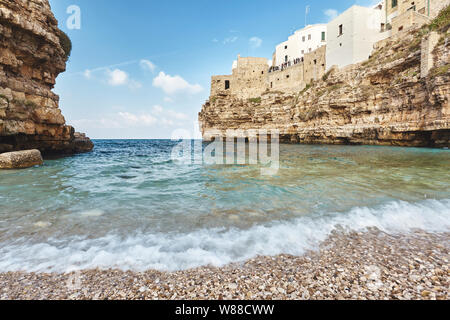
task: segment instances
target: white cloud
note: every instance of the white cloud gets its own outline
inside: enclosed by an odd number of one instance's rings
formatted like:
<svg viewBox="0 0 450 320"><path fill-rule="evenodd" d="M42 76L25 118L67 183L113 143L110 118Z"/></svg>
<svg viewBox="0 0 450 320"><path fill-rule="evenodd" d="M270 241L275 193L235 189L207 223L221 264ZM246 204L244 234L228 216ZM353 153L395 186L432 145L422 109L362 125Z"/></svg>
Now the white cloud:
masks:
<svg viewBox="0 0 450 320"><path fill-rule="evenodd" d="M108 82L111 86L119 86L124 85L128 83L129 77L127 73L126 72L119 69L115 69L113 70L107 70Z"/></svg>
<svg viewBox="0 0 450 320"><path fill-rule="evenodd" d="M142 88L142 83L139 82L134 80L130 80L128 85L130 89L135 90Z"/></svg>
<svg viewBox="0 0 450 320"><path fill-rule="evenodd" d="M89 131L89 130L94 128L99 129L119 129L123 128L123 123L117 120L119 119L109 118L102 118L100 119L86 119L74 120L70 121L71 124L80 130L85 131Z"/></svg>
<svg viewBox="0 0 450 320"><path fill-rule="evenodd" d="M174 101L172 98L168 97L164 97L164 102L173 103Z"/></svg>
<svg viewBox="0 0 450 320"><path fill-rule="evenodd" d="M263 40L258 37L252 37L251 39L250 37L249 43L252 48L259 48L262 44Z"/></svg>
<svg viewBox="0 0 450 320"><path fill-rule="evenodd" d="M238 37L236 36L232 36L234 37L229 37L225 39L224 38L223 44L227 44L236 42L238 39Z"/></svg>
<svg viewBox="0 0 450 320"><path fill-rule="evenodd" d="M86 131L90 131L92 129L126 129L144 127L152 127L160 121L157 118L148 113L136 114L128 112L119 112L117 113L108 115L102 118L98 119L87 119L75 120L69 121L78 128Z"/></svg>
<svg viewBox="0 0 450 320"><path fill-rule="evenodd" d="M220 41L216 38L215 38L211 41L215 43L219 42Z"/></svg>
<svg viewBox="0 0 450 320"><path fill-rule="evenodd" d="M155 105L152 109L152 113L156 115L158 115L162 113L164 109L159 105Z"/></svg>
<svg viewBox="0 0 450 320"><path fill-rule="evenodd" d="M106 71L107 77L107 83L112 86L119 86L126 85L132 90L136 90L142 88L142 83L140 83L140 82L130 78L128 73L122 70L118 69L113 69L115 70L108 70Z"/></svg>
<svg viewBox="0 0 450 320"><path fill-rule="evenodd" d="M142 59L140 62L140 67L145 70L151 71L153 73L155 71L156 67L156 65L150 61L148 60Z"/></svg>
<svg viewBox="0 0 450 320"><path fill-rule="evenodd" d="M70 121L71 124L84 131L88 131L102 129L112 129L123 130L141 128L153 128L157 129L161 127L181 127L185 125L189 119L189 116L181 112L166 109L159 105L152 106L151 112L134 112L122 111L105 115L105 116L99 119L83 119Z"/></svg>
<svg viewBox="0 0 450 320"><path fill-rule="evenodd" d="M188 116L186 114L173 111L174 110L167 110L167 115L172 118L178 120L187 120L188 118Z"/></svg>
<svg viewBox="0 0 450 320"><path fill-rule="evenodd" d="M334 9L328 9L324 11L324 14L328 17L329 21L333 20L334 19L338 16L338 11Z"/></svg>
<svg viewBox="0 0 450 320"><path fill-rule="evenodd" d="M166 126L173 126L175 125L174 121L166 118L162 118L161 121L162 124Z"/></svg>
<svg viewBox="0 0 450 320"><path fill-rule="evenodd" d="M83 76L87 79L91 79L92 74L91 70L87 69L83 72Z"/></svg>
<svg viewBox="0 0 450 320"><path fill-rule="evenodd" d="M171 110L164 109L163 107L159 105L155 105L152 109L152 114L156 115L154 116L163 115L167 117L178 120L184 120L188 119L188 116L186 114L178 112Z"/></svg>
<svg viewBox="0 0 450 320"><path fill-rule="evenodd" d="M189 119L187 115L183 113L165 109L162 106L158 105L154 105L151 112L155 117L157 117L159 122L166 126L182 125L181 124L182 122Z"/></svg>
<svg viewBox="0 0 450 320"><path fill-rule="evenodd" d="M127 112L119 112L118 115L126 124L133 126L150 126L154 124L158 121L156 118L151 115L147 114L142 114L138 115Z"/></svg>
<svg viewBox="0 0 450 320"><path fill-rule="evenodd" d="M171 95L179 93L195 94L200 92L204 89L198 84L191 84L189 83L181 77L177 75L173 76L168 75L161 71L158 76L153 79L153 86L162 89L166 94Z"/></svg>

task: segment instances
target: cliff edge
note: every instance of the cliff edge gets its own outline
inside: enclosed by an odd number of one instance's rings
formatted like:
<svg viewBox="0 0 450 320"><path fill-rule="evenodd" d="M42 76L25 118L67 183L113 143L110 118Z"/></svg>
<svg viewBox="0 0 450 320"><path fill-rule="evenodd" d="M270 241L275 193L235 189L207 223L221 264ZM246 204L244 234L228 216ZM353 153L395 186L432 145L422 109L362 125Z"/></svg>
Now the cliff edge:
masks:
<svg viewBox="0 0 450 320"><path fill-rule="evenodd" d="M417 29L402 32L378 43L369 60L340 69L333 68L319 79L293 93L285 93L268 89L259 97L245 100L229 94L219 94L212 96L204 105L198 117L204 140L211 140L210 132L220 132L225 135L226 130L279 129L281 142L290 143L319 144L355 144L430 147L450 147L450 108L449 104L450 88L450 12L448 7L432 23Z"/></svg>
<svg viewBox="0 0 450 320"><path fill-rule="evenodd" d="M0 153L10 151L29 149L38 149L44 154L70 154L91 151L94 144L82 134L76 133L73 127L67 125L59 107L59 97L51 91L54 86L56 77L66 69L66 62L70 53L70 41L64 33L58 29L57 22L51 10L48 0L0 0Z"/></svg>

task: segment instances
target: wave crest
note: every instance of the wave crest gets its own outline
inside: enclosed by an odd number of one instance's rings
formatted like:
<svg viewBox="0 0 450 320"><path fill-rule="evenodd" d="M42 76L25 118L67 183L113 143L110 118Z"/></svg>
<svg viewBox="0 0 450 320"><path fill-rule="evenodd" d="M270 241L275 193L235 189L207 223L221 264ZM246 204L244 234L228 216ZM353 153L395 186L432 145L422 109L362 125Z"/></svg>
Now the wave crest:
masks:
<svg viewBox="0 0 450 320"><path fill-rule="evenodd" d="M124 238L113 234L97 239L51 239L46 243L32 244L25 241L21 244L3 243L0 250L0 271L55 272L63 272L76 270L102 268L106 269L113 268L124 270L143 271L153 269L164 271L182 270L206 265L221 266L229 263L247 260L259 255L276 255L281 254L302 255L305 251L315 249L337 228L347 231L363 231L370 227L375 227L389 233L405 233L418 229L430 232L446 232L450 230L450 199L443 200L429 200L418 203L410 203L398 201L374 208L362 207L354 208L346 213L331 213L314 216L307 216L290 221L277 222L256 226L246 230L230 229L204 229L184 234L138 234Z"/></svg>

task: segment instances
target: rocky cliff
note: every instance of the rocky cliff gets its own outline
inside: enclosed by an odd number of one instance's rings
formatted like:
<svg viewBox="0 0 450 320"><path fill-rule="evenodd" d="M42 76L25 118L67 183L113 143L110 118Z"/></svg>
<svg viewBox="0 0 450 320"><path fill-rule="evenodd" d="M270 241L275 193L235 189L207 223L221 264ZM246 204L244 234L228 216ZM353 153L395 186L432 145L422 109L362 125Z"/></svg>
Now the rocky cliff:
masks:
<svg viewBox="0 0 450 320"><path fill-rule="evenodd" d="M56 20L52 13L48 0L0 0L0 152L28 149L38 149L45 154L69 154L90 151L93 147L92 142L82 134L75 133L74 128L65 124L65 120L59 108L59 97L51 91L54 86L56 77L65 70L71 44L69 39L58 29Z"/></svg>
<svg viewBox="0 0 450 320"><path fill-rule="evenodd" d="M405 32L378 43L370 59L360 64L349 66L342 70L332 69L320 81L314 82L305 89L295 94L288 94L281 92L268 91L259 98L247 100L238 99L230 95L218 95L210 98L203 107L199 115L199 120L203 135L207 141L211 138L209 131L214 130L224 133L228 129L279 129L281 142L317 144L356 144L436 147L449 147L450 133L450 63L449 14L448 10L431 24L418 29ZM436 40L427 57L431 34ZM426 60L431 60L433 67L426 69Z"/></svg>

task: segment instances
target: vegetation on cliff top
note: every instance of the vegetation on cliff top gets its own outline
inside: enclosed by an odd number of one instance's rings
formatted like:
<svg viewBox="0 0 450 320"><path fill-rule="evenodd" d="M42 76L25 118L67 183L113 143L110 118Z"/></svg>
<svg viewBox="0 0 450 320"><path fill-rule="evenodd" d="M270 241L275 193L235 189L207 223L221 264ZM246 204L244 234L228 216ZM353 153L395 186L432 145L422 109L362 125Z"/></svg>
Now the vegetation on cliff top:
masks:
<svg viewBox="0 0 450 320"><path fill-rule="evenodd" d="M442 66L434 68L430 71L431 78L432 77L434 77L442 75L449 73L450 69L450 64L447 64Z"/></svg>
<svg viewBox="0 0 450 320"><path fill-rule="evenodd" d="M61 47L62 47L65 53L65 58L67 61L69 57L70 57L72 49L72 43L69 37L66 33L61 30L59 30L58 35Z"/></svg>
<svg viewBox="0 0 450 320"><path fill-rule="evenodd" d="M14 99L10 102L13 104L26 107L26 108L30 108L34 109L38 107L39 107L35 102L28 100L18 99Z"/></svg>
<svg viewBox="0 0 450 320"><path fill-rule="evenodd" d="M432 31L438 31L443 33L447 32L450 28L450 6L447 6L446 8L442 10L438 16L429 24L426 26Z"/></svg>
<svg viewBox="0 0 450 320"><path fill-rule="evenodd" d="M260 104L262 99L260 98L262 97L258 97L256 98L251 98L247 100L251 103L253 103Z"/></svg>
<svg viewBox="0 0 450 320"><path fill-rule="evenodd" d="M0 94L0 99L2 99L8 102L9 102L9 101L8 97L2 94Z"/></svg>

